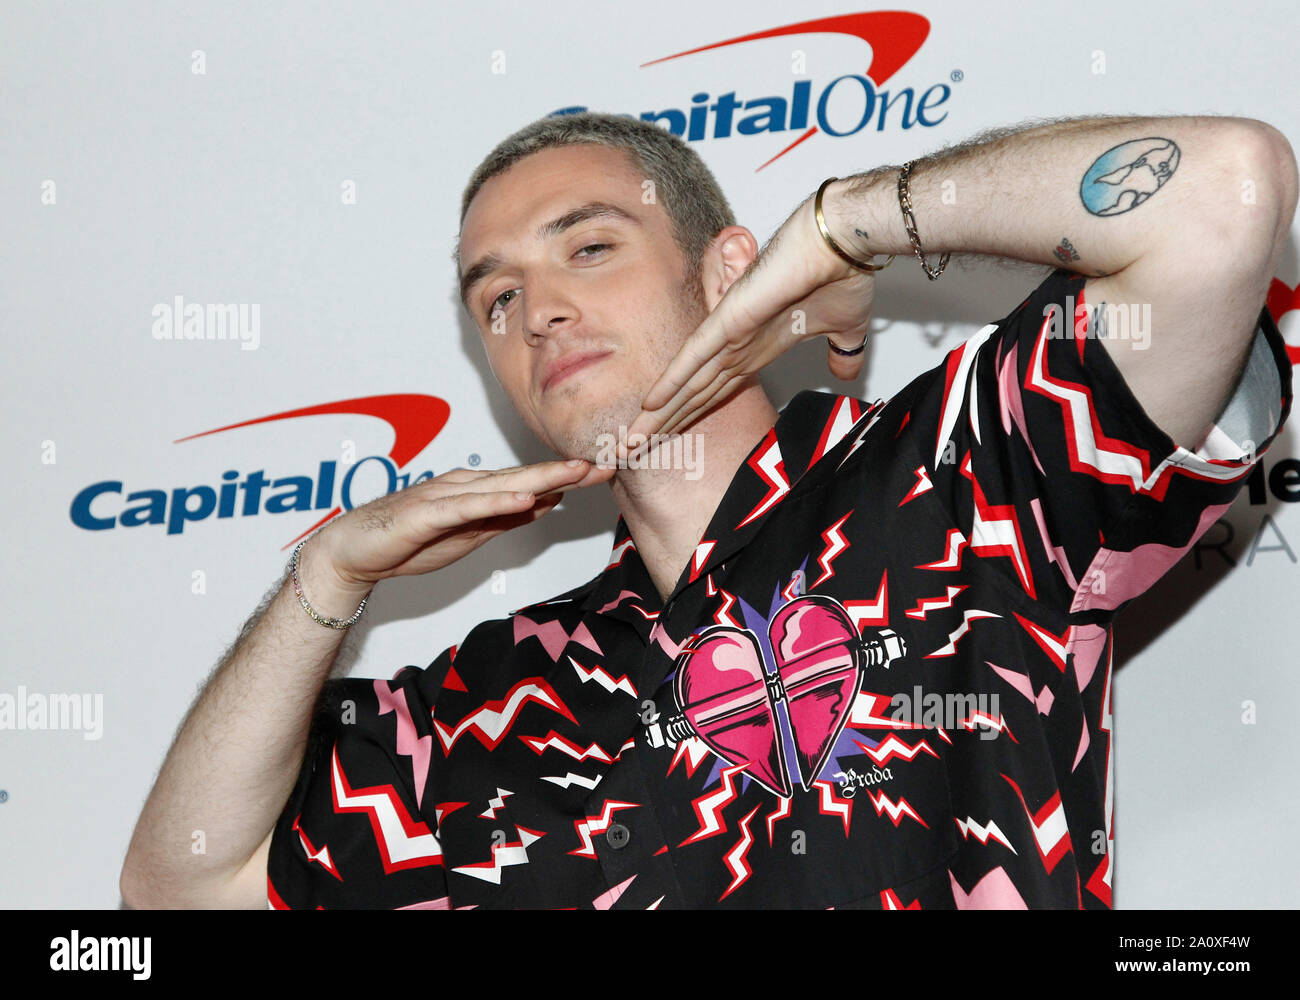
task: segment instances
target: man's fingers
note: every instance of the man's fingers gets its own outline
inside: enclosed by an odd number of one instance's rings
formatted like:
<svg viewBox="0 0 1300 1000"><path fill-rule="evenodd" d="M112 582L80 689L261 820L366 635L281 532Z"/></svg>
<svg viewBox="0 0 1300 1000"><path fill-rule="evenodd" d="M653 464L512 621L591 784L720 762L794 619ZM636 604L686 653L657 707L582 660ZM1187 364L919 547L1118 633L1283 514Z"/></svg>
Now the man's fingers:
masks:
<svg viewBox="0 0 1300 1000"><path fill-rule="evenodd" d="M425 526L429 529L440 532L457 529L481 521L486 524L494 519L516 515L537 508L544 512L557 505L561 497L555 493L541 498L532 493L522 494L518 491L504 491L490 492L468 491L437 498L427 502Z"/></svg>
<svg viewBox="0 0 1300 1000"><path fill-rule="evenodd" d="M689 426L697 419L722 402L738 388L744 377L738 372L722 372L711 386L707 388L698 396L688 401L687 405L680 410L665 423L660 433L668 435L681 433L681 429Z"/></svg>
<svg viewBox="0 0 1300 1000"><path fill-rule="evenodd" d="M442 489L431 489L424 491L444 495L456 495L463 492L507 492L515 490L538 493L567 490L593 484L608 478L604 471L590 463L571 466L566 459L496 470L489 470L476 474L458 474L456 469L440 477ZM460 487L449 493L442 492L449 486Z"/></svg>
<svg viewBox="0 0 1300 1000"><path fill-rule="evenodd" d="M635 418L626 435L627 440L632 440L635 435L643 435L648 439L651 434L668 432L664 429L674 418L701 393L710 391L720 378L724 378L727 374L718 358L712 357L703 366L696 368L690 378L685 380L661 405L651 408L647 405L654 397L654 393L642 402L643 412ZM616 453L620 459L624 459L641 450L627 445L623 440L616 445Z"/></svg>

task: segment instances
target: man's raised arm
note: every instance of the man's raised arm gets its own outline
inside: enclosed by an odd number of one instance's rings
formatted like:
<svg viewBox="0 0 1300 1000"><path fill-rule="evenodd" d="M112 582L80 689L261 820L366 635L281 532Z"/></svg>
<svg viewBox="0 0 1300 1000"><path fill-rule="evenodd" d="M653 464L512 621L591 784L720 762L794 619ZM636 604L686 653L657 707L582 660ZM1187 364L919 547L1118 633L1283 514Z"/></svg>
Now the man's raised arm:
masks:
<svg viewBox="0 0 1300 1000"><path fill-rule="evenodd" d="M267 856L273 830L301 769L315 703L346 633L317 623L305 612L287 579L261 613L250 619L234 648L219 664L181 726L138 821L119 880L123 899L131 907L266 908ZM555 506L565 490L605 481L613 473L574 459L492 471L455 470L350 511L311 537L300 553L299 582L313 609L323 617L348 619L378 579L431 572L450 564L498 534L537 519ZM204 853L190 850L196 830L202 832Z"/></svg>
<svg viewBox="0 0 1300 1000"><path fill-rule="evenodd" d="M1150 326L1138 336L1102 339L1126 382L1153 421L1178 444L1195 451L1231 394L1297 208L1296 158L1286 138L1266 122L1229 117L1104 117L1071 120L1021 129L999 129L915 163L907 183L916 226L928 263L934 267L943 253L975 253L1053 265L1091 276L1084 287L1087 304L1105 303ZM876 254L914 255L898 197L898 167L886 167L835 182L825 191L824 214L836 242L863 261Z"/></svg>

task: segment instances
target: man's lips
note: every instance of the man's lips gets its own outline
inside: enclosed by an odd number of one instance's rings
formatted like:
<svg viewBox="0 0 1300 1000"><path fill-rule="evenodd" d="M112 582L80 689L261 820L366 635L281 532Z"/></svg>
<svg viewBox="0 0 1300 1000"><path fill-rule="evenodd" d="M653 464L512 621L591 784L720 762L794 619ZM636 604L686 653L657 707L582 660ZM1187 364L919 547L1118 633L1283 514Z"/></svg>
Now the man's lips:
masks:
<svg viewBox="0 0 1300 1000"><path fill-rule="evenodd" d="M552 363L546 370L541 389L544 392L566 377L611 354L611 351L589 351L576 353L566 356Z"/></svg>

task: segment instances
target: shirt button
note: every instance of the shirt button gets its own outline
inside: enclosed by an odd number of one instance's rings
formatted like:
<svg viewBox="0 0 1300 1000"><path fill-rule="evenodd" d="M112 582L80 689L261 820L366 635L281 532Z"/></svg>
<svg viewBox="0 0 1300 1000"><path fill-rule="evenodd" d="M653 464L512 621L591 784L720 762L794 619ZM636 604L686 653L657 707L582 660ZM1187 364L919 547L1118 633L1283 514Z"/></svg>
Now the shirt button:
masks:
<svg viewBox="0 0 1300 1000"><path fill-rule="evenodd" d="M606 832L606 839L611 848L618 850L624 848L630 841L630 831L624 824L616 823L610 826Z"/></svg>

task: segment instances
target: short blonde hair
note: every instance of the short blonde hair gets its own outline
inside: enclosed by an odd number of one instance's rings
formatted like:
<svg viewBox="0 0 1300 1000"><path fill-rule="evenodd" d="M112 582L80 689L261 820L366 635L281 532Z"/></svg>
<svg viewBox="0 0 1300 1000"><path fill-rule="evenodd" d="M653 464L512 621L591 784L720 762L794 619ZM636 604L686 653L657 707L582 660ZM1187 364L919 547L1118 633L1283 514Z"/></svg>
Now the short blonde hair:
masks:
<svg viewBox="0 0 1300 1000"><path fill-rule="evenodd" d="M686 142L660 126L625 115L595 112L546 116L531 123L501 141L474 170L462 194L460 217L461 227L473 199L486 181L505 171L525 157L548 148L588 144L623 149L633 169L654 182L657 202L663 206L672 223L674 239L684 258L684 279L690 283L692 294L700 298L699 269L705 250L722 229L736 224L735 217L713 174ZM461 268L459 237L453 255L458 276Z"/></svg>

